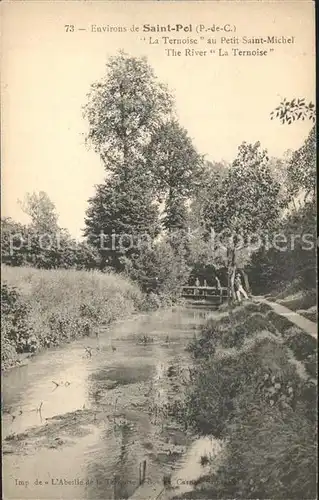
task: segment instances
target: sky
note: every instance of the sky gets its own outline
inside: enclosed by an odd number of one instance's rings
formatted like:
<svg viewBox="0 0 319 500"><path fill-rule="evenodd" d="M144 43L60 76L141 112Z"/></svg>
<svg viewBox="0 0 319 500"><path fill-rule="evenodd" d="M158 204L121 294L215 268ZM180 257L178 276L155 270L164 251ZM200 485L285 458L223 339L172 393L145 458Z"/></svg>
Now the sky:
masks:
<svg viewBox="0 0 319 500"><path fill-rule="evenodd" d="M27 220L16 200L23 199L26 192L45 191L57 207L60 225L69 229L73 236L81 237L88 198L94 194L94 185L103 181L105 172L97 154L85 146L85 138L88 128L82 113L91 84L105 76L105 63L110 55L114 55L121 49L134 56L146 56L159 80L167 84L175 97L177 115L182 126L186 128L198 151L209 159L232 161L241 142L254 142L258 140L271 156L282 156L287 149L296 149L301 146L311 127L310 122L298 122L289 126L270 120L269 114L283 98L303 97L314 101L315 79L314 5L312 1L301 0L297 2L208 2L46 2L37 1L1 3L2 25L1 53L2 119L2 214L23 222ZM236 27L236 36L295 36L295 44L277 45L273 53L265 57L172 57L166 56L163 45L147 44L149 34L135 33L91 32L91 25L130 27L133 23L138 26L148 23L153 24L204 24L208 26L229 24ZM74 24L75 32L65 32L65 24ZM179 36L199 36L194 33L185 33Z"/></svg>

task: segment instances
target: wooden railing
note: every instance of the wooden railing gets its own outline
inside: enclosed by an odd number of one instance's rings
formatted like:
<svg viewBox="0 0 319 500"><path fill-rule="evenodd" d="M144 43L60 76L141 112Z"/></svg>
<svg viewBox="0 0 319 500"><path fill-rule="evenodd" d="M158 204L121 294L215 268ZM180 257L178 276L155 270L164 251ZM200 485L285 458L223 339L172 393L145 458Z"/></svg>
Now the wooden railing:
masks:
<svg viewBox="0 0 319 500"><path fill-rule="evenodd" d="M228 295L227 288L222 286L221 288L206 286L183 286L182 289L181 294L183 298L197 300L207 300L219 304L226 300Z"/></svg>

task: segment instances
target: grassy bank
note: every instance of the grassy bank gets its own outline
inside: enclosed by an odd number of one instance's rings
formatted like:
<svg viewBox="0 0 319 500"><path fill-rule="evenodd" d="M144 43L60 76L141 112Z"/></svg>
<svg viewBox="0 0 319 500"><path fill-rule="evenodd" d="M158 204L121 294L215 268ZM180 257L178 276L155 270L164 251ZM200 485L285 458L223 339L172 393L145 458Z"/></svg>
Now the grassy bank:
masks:
<svg viewBox="0 0 319 500"><path fill-rule="evenodd" d="M2 307L2 370L15 365L25 353L31 353L47 347L54 346L91 333L99 325L107 325L114 321L127 316L146 307L145 299L138 287L127 279L118 275L93 272L66 270L42 270L30 268L2 266L2 285L1 289Z"/></svg>
<svg viewBox="0 0 319 500"><path fill-rule="evenodd" d="M198 481L195 491L179 498L206 499L224 498L261 499L316 499L316 386L310 379L306 368L302 362L306 356L316 356L316 345L306 340L306 346L301 337L308 338L294 328L286 329L283 335L266 304L249 304L234 310L233 316L225 316L218 321L210 320L205 326L198 337L193 340L189 347L193 355L194 365L191 376L191 384L186 388L184 418L199 434L211 434L226 441L226 454L222 465L219 469Z"/></svg>
<svg viewBox="0 0 319 500"><path fill-rule="evenodd" d="M317 322L317 290L314 288L305 288L300 280L295 279L283 289L268 295L269 300L277 302L294 311L295 311L313 322Z"/></svg>

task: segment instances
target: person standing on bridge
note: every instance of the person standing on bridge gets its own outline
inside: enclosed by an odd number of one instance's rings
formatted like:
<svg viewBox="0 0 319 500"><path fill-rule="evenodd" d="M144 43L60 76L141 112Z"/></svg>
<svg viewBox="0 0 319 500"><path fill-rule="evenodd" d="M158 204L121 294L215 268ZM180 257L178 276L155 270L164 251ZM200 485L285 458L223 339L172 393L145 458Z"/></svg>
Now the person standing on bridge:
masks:
<svg viewBox="0 0 319 500"><path fill-rule="evenodd" d="M218 291L221 291L221 284L219 279L217 275L215 276L216 288Z"/></svg>
<svg viewBox="0 0 319 500"><path fill-rule="evenodd" d="M238 303L241 303L241 296L242 294L245 299L248 299L248 296L242 284L241 277L240 273L237 273L235 277L234 284L235 292Z"/></svg>
<svg viewBox="0 0 319 500"><path fill-rule="evenodd" d="M200 282L198 276L195 281L195 287L198 287L200 286ZM195 296L199 295L199 290L196 288L194 290L194 295L197 295Z"/></svg>
<svg viewBox="0 0 319 500"><path fill-rule="evenodd" d="M219 296L220 303L222 303L222 289L220 281L216 273L215 277L216 291Z"/></svg>

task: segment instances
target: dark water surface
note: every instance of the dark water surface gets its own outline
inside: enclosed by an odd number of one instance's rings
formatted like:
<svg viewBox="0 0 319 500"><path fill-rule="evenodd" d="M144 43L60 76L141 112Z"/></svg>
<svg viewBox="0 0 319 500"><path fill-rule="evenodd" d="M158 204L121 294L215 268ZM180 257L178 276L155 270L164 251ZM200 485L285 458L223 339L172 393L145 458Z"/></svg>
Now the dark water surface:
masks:
<svg viewBox="0 0 319 500"><path fill-rule="evenodd" d="M4 374L2 380L3 416L2 431L5 444L3 460L4 499L111 499L127 498L134 493L138 485L140 463L147 459L147 478L151 481L161 481L164 473L174 468L172 460L168 459L166 447L173 441L182 451L188 442L180 431L163 433L163 424L159 431L156 411L167 402L167 384L163 383L179 371L187 370L190 360L185 348L194 332L212 311L198 306L155 312L117 323L109 330L101 330L98 337L86 338L56 349L51 349L36 356L28 365L16 368ZM15 436L24 433L18 441Z"/></svg>

